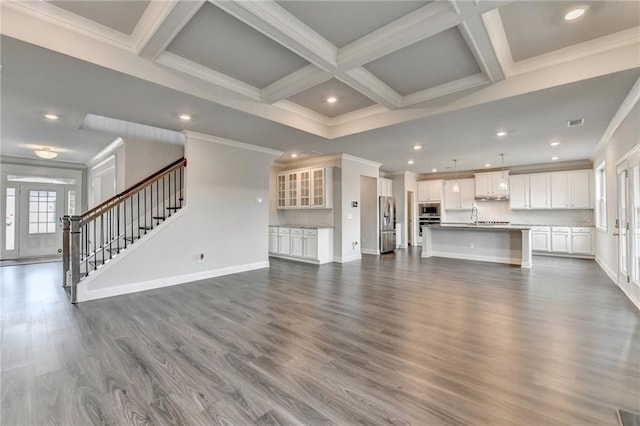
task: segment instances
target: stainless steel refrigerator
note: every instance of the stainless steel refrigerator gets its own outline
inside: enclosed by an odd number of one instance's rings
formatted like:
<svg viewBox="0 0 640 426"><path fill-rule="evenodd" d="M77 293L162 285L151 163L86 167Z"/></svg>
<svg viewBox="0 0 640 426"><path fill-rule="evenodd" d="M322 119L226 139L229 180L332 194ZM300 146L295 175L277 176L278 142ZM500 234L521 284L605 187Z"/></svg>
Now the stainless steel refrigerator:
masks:
<svg viewBox="0 0 640 426"><path fill-rule="evenodd" d="M395 250L396 242L396 206L394 197L382 196L379 199L379 215L380 237L380 252L383 253L393 252Z"/></svg>

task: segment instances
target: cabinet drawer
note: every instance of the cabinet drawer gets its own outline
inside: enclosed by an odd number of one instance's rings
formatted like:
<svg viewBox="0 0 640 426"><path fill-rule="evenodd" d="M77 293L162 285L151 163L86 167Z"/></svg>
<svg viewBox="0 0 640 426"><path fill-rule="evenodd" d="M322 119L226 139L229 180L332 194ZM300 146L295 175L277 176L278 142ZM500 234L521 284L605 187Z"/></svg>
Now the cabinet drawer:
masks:
<svg viewBox="0 0 640 426"><path fill-rule="evenodd" d="M317 234L317 229L304 229L304 235L312 236L316 236Z"/></svg>
<svg viewBox="0 0 640 426"><path fill-rule="evenodd" d="M279 230L279 234L289 234L291 233L291 229L289 228L284 228L280 227Z"/></svg>
<svg viewBox="0 0 640 426"><path fill-rule="evenodd" d="M551 230L552 232L559 233L569 233L571 229L570 227L552 227Z"/></svg>
<svg viewBox="0 0 640 426"><path fill-rule="evenodd" d="M274 233L274 234L279 232L279 227L275 226L270 226L269 229L269 233Z"/></svg>
<svg viewBox="0 0 640 426"><path fill-rule="evenodd" d="M302 235L303 231L303 229L301 228L291 228L290 234L291 233L293 235Z"/></svg>
<svg viewBox="0 0 640 426"><path fill-rule="evenodd" d="M573 227L572 230L573 233L590 233L592 232L592 228L590 227Z"/></svg>
<svg viewBox="0 0 640 426"><path fill-rule="evenodd" d="M550 231L550 227L544 226L534 226L530 229L532 229L532 232L548 232Z"/></svg>

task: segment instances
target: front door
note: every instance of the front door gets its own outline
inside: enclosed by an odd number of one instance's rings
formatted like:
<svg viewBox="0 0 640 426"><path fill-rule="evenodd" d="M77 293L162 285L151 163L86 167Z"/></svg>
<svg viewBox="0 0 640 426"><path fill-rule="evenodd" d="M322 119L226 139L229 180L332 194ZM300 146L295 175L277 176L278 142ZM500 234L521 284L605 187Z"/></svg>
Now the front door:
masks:
<svg viewBox="0 0 640 426"><path fill-rule="evenodd" d="M62 232L59 223L59 219L64 213L64 188L59 185L33 184L21 184L20 189L20 195L19 258L46 256L59 254L62 247Z"/></svg>

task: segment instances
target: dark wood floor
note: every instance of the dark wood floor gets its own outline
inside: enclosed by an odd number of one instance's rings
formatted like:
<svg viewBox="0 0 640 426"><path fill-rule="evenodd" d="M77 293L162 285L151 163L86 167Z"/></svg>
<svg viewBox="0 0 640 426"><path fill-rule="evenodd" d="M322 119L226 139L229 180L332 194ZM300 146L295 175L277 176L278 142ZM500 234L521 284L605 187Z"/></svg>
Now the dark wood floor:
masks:
<svg viewBox="0 0 640 426"><path fill-rule="evenodd" d="M448 424L617 425L616 408L640 411L640 315L593 261L537 257L532 271L494 264L419 257L419 252L404 250L384 257L368 256L357 262L316 266L277 260L267 269L71 306L58 282L60 264L0 267L2 298L1 421L2 425L173 424L404 424L427 425Z"/></svg>

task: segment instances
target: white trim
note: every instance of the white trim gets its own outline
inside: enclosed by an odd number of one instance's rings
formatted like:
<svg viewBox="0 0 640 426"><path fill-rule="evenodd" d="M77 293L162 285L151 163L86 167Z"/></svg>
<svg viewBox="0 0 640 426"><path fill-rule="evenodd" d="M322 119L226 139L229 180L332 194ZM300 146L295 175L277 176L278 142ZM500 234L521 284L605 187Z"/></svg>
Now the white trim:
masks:
<svg viewBox="0 0 640 426"><path fill-rule="evenodd" d="M296 94L334 78L332 74L325 71L312 64L310 64L272 83L261 90L261 98L263 102L272 104L281 100L286 99Z"/></svg>
<svg viewBox="0 0 640 426"><path fill-rule="evenodd" d="M382 163L379 163L368 160L358 157L342 153L344 154L341 154L342 159L346 159L352 161L378 168L382 166Z"/></svg>
<svg viewBox="0 0 640 426"><path fill-rule="evenodd" d="M331 119L320 113L316 112L312 110L290 101L286 100L280 100L272 105L282 109L286 111L291 112L326 126L330 126L330 121Z"/></svg>
<svg viewBox="0 0 640 426"><path fill-rule="evenodd" d="M84 164L88 167L98 167L98 163L104 158L111 155L118 148L124 144L123 138L118 137L111 143L92 158Z"/></svg>
<svg viewBox="0 0 640 426"><path fill-rule="evenodd" d="M429 257L439 257L456 259L496 263L518 265L523 268L532 267L530 266L523 266L521 258L516 258L498 257L466 254L462 254L454 252L450 252L432 251Z"/></svg>
<svg viewBox="0 0 640 426"><path fill-rule="evenodd" d="M402 100L402 96L385 83L363 67L358 67L350 70L345 73L336 74L335 78L348 85L362 94L389 109L394 109L398 108Z"/></svg>
<svg viewBox="0 0 640 426"><path fill-rule="evenodd" d="M355 120L365 118L369 116L389 111L389 109L381 105L373 105L361 109L346 113L340 115L332 118L329 118L328 122L329 126L333 126L349 122Z"/></svg>
<svg viewBox="0 0 640 426"><path fill-rule="evenodd" d="M359 253L355 253L357 254L352 254L354 255L339 257L341 256L334 256L333 261L337 263L344 263L359 260L361 260L361 254Z"/></svg>
<svg viewBox="0 0 640 426"><path fill-rule="evenodd" d="M272 257L299 262L318 265L329 263L332 261L320 262L319 260L315 259L304 258L295 256L289 256L281 254L275 253L269 253L269 256Z"/></svg>
<svg viewBox="0 0 640 426"><path fill-rule="evenodd" d="M607 127L596 147L594 150L594 155L606 146L617 129L630 113L640 100L640 76L632 87Z"/></svg>
<svg viewBox="0 0 640 426"><path fill-rule="evenodd" d="M169 52L165 51L158 56L155 61L156 63L184 73L220 87L248 97L257 101L261 100L260 90L250 85L209 68Z"/></svg>
<svg viewBox="0 0 640 426"><path fill-rule="evenodd" d="M613 270L604 262L596 255L595 257L595 261L608 276L616 285L618 281L617 272Z"/></svg>
<svg viewBox="0 0 640 426"><path fill-rule="evenodd" d="M2 6L11 8L15 10L19 10L33 17L50 22L56 25L72 31L126 50L130 52L135 52L135 46L130 36L114 29L106 26L43 1L34 1L6 0L2 2Z"/></svg>
<svg viewBox="0 0 640 426"><path fill-rule="evenodd" d="M557 257L570 258L583 259L594 260L596 255L583 254L565 253L559 253L539 251L532 251L533 255L538 256Z"/></svg>
<svg viewBox="0 0 640 426"><path fill-rule="evenodd" d="M176 2L153 2L152 0L149 4L131 34L131 38L136 49L139 53L154 35L170 13L178 3Z"/></svg>
<svg viewBox="0 0 640 426"><path fill-rule="evenodd" d="M463 2L461 6L470 13L464 13L465 19L458 27L467 45L483 73L487 76L490 82L496 82L505 78L503 71L486 30L481 16L476 13L476 7L469 7L469 2ZM455 4L454 0L450 1Z"/></svg>
<svg viewBox="0 0 640 426"><path fill-rule="evenodd" d="M423 102L457 92L479 86L491 83L491 82L484 73L480 73L469 76L450 82L404 96L399 107L404 107Z"/></svg>
<svg viewBox="0 0 640 426"><path fill-rule="evenodd" d="M277 157L283 154L283 152L259 146L237 141L219 137L208 135L192 131L183 131L185 137L189 138L189 137L198 139L223 145L231 146L236 148L254 151L266 154L273 155Z"/></svg>
<svg viewBox="0 0 640 426"><path fill-rule="evenodd" d="M374 255L380 255L380 251L377 249L368 249L362 248L361 250L361 254Z"/></svg>
<svg viewBox="0 0 640 426"><path fill-rule="evenodd" d="M640 145L637 145L631 149L622 156L616 163L616 168L626 161L631 157L637 153L640 153Z"/></svg>
<svg viewBox="0 0 640 426"><path fill-rule="evenodd" d="M157 289L165 287L193 282L211 278L271 267L268 261L258 262L238 265L194 273L175 276L128 284L117 286L112 286L93 290L87 289L87 283L81 282L78 286L78 302L82 302L133 293L143 291Z"/></svg>

